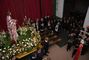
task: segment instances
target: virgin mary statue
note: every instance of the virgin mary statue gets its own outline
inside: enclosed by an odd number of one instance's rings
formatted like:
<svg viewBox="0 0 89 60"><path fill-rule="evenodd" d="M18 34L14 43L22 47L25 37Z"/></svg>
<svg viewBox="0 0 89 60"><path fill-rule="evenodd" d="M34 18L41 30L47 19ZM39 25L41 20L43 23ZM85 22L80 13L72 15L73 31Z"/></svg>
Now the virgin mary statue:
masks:
<svg viewBox="0 0 89 60"><path fill-rule="evenodd" d="M7 27L11 40L12 43L16 44L18 35L16 29L16 20L11 18L11 12L9 10L6 18L7 22Z"/></svg>

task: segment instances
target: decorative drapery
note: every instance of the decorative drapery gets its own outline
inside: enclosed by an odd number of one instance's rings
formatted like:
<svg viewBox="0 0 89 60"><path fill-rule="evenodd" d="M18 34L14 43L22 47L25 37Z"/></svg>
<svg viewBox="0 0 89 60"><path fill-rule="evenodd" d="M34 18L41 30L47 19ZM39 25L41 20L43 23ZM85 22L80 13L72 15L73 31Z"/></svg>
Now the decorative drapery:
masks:
<svg viewBox="0 0 89 60"><path fill-rule="evenodd" d="M42 9L42 17L47 16L53 16L54 14L54 0L42 0L42 5L41 3L42 7L41 6Z"/></svg>
<svg viewBox="0 0 89 60"><path fill-rule="evenodd" d="M53 12L54 8L53 4L54 6L53 0L0 0L0 30L7 30L6 23L6 14L8 10L12 13L12 18L17 19L17 26L22 25L22 24L24 17L25 16L29 17L34 20L37 20L35 19L40 18L46 16L50 16L54 15L53 13L54 11Z"/></svg>

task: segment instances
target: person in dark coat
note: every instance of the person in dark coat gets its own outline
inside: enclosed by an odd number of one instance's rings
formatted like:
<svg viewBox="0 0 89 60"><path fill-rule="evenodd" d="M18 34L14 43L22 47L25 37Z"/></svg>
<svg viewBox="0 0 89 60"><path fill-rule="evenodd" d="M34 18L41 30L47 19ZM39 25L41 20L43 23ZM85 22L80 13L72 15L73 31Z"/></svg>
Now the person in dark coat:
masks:
<svg viewBox="0 0 89 60"><path fill-rule="evenodd" d="M48 29L48 33L51 33L51 22L52 21L48 20L47 29Z"/></svg>
<svg viewBox="0 0 89 60"><path fill-rule="evenodd" d="M36 31L39 31L39 19L37 19L35 24L36 26Z"/></svg>
<svg viewBox="0 0 89 60"><path fill-rule="evenodd" d="M70 35L69 33L69 38L67 46L67 51L72 49L70 48L73 46L74 36L75 38L75 33L71 33Z"/></svg>
<svg viewBox="0 0 89 60"><path fill-rule="evenodd" d="M76 54L77 50L78 46L79 48L80 41L76 39L76 40L73 41L73 48L74 48L72 53L72 57Z"/></svg>
<svg viewBox="0 0 89 60"><path fill-rule="evenodd" d="M78 45L77 43L74 47L74 49L72 53L72 57L76 54L78 46Z"/></svg>
<svg viewBox="0 0 89 60"><path fill-rule="evenodd" d="M45 41L44 39L43 44L44 53L46 56L48 52L49 54L48 50L49 48L49 44L48 37L45 37Z"/></svg>
<svg viewBox="0 0 89 60"><path fill-rule="evenodd" d="M44 25L47 30L47 26L48 20L49 20L47 16L45 16L44 19Z"/></svg>
<svg viewBox="0 0 89 60"><path fill-rule="evenodd" d="M44 23L44 19L42 17L41 20L39 22L39 28L40 32L43 32L45 27Z"/></svg>
<svg viewBox="0 0 89 60"><path fill-rule="evenodd" d="M37 60L42 60L44 55L43 54L42 47L41 50L38 46L37 51Z"/></svg>

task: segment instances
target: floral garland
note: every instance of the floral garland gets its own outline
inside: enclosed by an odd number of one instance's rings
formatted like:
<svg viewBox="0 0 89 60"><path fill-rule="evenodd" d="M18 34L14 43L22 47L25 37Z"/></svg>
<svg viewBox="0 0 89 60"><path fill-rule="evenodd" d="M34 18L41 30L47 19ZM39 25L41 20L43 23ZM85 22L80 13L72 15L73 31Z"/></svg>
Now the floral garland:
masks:
<svg viewBox="0 0 89 60"><path fill-rule="evenodd" d="M11 45L10 38L9 34L5 32L1 32L0 35L0 59L3 60L12 60L12 57L15 56L15 55L25 51L31 50L33 47L37 46L40 42L41 38L38 32L35 31L37 30L33 27L28 27L24 26L26 27L20 27L17 31L18 35L17 44L15 45Z"/></svg>

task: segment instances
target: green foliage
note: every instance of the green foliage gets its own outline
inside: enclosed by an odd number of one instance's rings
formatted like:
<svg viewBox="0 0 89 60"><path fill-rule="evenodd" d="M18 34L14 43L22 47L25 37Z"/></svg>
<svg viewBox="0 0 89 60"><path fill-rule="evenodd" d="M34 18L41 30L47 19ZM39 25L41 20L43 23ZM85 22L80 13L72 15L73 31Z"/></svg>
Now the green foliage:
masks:
<svg viewBox="0 0 89 60"><path fill-rule="evenodd" d="M15 45L11 45L11 42L9 33L2 31L4 32L0 32L0 54L2 54L2 57L0 57L1 60L3 56L4 58L4 60L8 60L13 56L24 51L27 51L32 50L33 47L37 45L40 41L41 38L38 32L36 32L36 29L32 27L28 27L24 26L26 27L20 27L17 31L18 35L17 44ZM33 39L35 36L35 40ZM19 48L20 49L17 48L18 46ZM6 56L7 56L7 57L6 58Z"/></svg>
<svg viewBox="0 0 89 60"><path fill-rule="evenodd" d="M18 36L18 40L22 40L27 38L30 37L31 32L30 33L28 32L28 29L24 27L18 29L18 34L20 35ZM29 33L29 34L28 33Z"/></svg>
<svg viewBox="0 0 89 60"><path fill-rule="evenodd" d="M10 37L8 33L4 32L3 31L0 35L0 42L3 44L1 46L5 47L10 46Z"/></svg>

